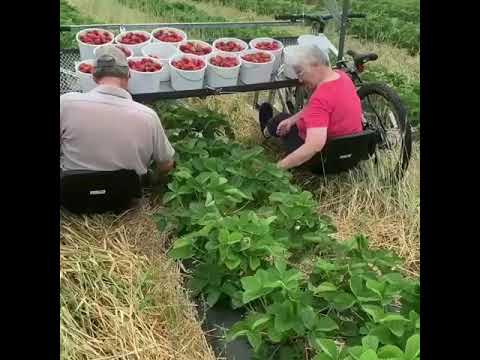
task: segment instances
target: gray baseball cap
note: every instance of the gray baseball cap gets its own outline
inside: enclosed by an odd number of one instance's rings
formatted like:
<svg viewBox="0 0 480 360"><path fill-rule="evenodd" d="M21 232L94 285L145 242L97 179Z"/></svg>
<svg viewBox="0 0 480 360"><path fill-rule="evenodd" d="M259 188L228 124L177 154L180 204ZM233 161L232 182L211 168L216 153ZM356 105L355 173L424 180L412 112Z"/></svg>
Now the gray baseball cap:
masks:
<svg viewBox="0 0 480 360"><path fill-rule="evenodd" d="M96 51L96 64L95 71L93 75L96 77L108 76L112 76L123 77L128 76L129 71L128 62L124 53L120 49L113 45L105 45L100 47Z"/></svg>

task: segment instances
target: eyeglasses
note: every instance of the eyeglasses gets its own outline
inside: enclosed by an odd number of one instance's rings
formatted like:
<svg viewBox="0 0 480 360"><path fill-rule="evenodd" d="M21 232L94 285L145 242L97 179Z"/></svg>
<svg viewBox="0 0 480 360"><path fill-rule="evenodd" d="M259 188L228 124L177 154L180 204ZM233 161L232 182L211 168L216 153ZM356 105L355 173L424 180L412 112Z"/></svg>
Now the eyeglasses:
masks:
<svg viewBox="0 0 480 360"><path fill-rule="evenodd" d="M303 78L305 71L304 69L298 70L300 69L295 69L295 73L296 73L298 79L299 79Z"/></svg>

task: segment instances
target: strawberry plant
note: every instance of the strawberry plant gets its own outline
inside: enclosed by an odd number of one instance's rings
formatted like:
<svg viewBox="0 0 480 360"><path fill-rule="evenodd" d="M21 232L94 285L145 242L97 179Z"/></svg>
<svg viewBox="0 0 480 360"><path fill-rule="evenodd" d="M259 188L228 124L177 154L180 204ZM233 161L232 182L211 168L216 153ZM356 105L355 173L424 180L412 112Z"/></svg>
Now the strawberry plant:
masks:
<svg viewBox="0 0 480 360"><path fill-rule="evenodd" d="M338 242L331 237L336 228L328 220L318 215L312 194L290 184L290 177L270 162L261 148L246 148L230 141L221 128L229 128L222 118L206 110L202 113L169 104L163 104L161 114L177 151L178 164L163 198L169 211L155 216L160 228L172 230L179 236L168 253L172 258L191 263L189 285L195 295L203 295L208 305L213 306L220 301L229 303L232 308L244 308L248 310L247 316L228 331L226 341L245 336L254 350L257 358L335 360L402 359L415 360L419 358L419 282L402 276L398 269L402 261L387 251L370 249L366 237L358 236L349 241ZM295 254L308 251L317 255L311 271L302 273L294 263Z"/></svg>

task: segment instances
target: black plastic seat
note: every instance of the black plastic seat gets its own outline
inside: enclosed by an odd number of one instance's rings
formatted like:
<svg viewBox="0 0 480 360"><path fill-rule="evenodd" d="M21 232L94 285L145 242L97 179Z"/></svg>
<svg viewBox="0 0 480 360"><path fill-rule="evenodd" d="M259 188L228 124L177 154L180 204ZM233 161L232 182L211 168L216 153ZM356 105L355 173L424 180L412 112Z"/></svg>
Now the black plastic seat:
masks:
<svg viewBox="0 0 480 360"><path fill-rule="evenodd" d="M375 53L358 53L352 50L347 51L348 56L349 54L353 58L355 66L362 65L369 61L374 61L378 59L378 55Z"/></svg>
<svg viewBox="0 0 480 360"><path fill-rule="evenodd" d="M358 134L340 137L328 141L325 147L320 154L316 155L309 163L309 167L315 174L334 174L350 170L355 167L363 160L368 160L374 154L378 140L377 132L373 130L365 130Z"/></svg>
<svg viewBox="0 0 480 360"><path fill-rule="evenodd" d="M79 170L61 172L60 194L61 205L73 213L80 214L85 214L102 213L110 211L117 213L127 209L130 207L134 198L140 198L142 195L142 188L140 178L134 170L127 170L124 169L115 171L87 171Z"/></svg>

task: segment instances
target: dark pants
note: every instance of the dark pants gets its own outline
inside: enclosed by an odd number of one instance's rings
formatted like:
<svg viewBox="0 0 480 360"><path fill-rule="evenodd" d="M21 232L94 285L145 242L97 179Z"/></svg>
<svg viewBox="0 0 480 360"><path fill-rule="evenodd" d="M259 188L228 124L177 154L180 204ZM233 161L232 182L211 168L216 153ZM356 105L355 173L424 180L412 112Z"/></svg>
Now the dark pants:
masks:
<svg viewBox="0 0 480 360"><path fill-rule="evenodd" d="M264 103L260 106L259 113L259 120L262 133L266 127L270 135L279 139L288 155L304 144L304 140L299 135L297 126L293 125L288 133L282 137L278 136L277 133L278 124L292 115L283 112L273 116L273 107L268 103ZM323 169L321 155L318 154L304 164L300 166L316 174L323 174Z"/></svg>

